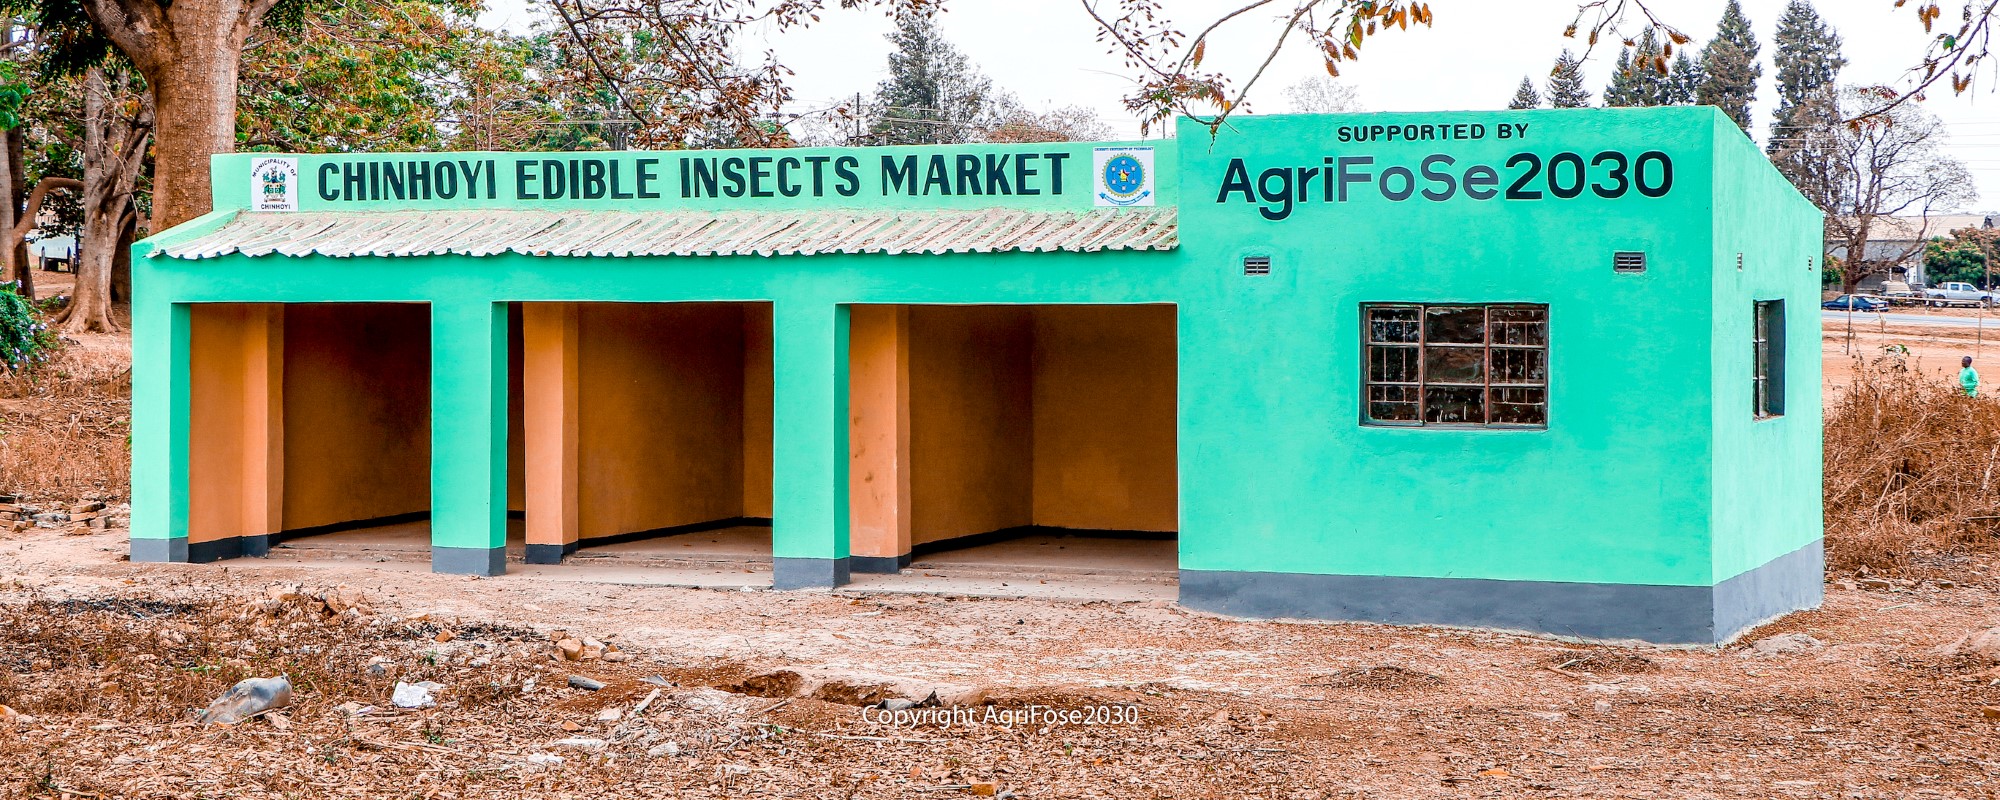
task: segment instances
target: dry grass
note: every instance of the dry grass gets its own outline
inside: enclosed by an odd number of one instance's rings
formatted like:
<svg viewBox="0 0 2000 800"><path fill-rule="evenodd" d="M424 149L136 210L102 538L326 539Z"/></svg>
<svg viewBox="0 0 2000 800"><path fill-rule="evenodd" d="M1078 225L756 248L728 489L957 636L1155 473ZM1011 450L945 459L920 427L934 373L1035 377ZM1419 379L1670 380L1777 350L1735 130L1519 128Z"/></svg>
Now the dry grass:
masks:
<svg viewBox="0 0 2000 800"><path fill-rule="evenodd" d="M1919 575L1943 569L1973 554L2000 551L2000 401L1962 396L1954 384L1923 373L1917 364L1891 354L1861 365L1851 386L1828 405L1825 426L1825 513L1829 569L1834 572L1869 571Z"/></svg>
<svg viewBox="0 0 2000 800"><path fill-rule="evenodd" d="M0 374L0 494L16 494L38 500L69 502L88 499L123 500L128 491L131 381L130 360L122 339L116 342L89 339L65 347L51 361L24 375Z"/></svg>

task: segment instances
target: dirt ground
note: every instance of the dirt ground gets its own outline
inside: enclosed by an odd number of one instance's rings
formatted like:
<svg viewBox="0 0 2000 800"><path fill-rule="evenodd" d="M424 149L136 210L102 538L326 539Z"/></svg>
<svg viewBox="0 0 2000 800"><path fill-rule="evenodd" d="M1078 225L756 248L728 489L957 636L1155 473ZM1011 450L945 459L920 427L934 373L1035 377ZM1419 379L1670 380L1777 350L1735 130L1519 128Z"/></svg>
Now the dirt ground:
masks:
<svg viewBox="0 0 2000 800"><path fill-rule="evenodd" d="M1084 602L818 592L721 591L569 582L520 574L477 580L372 566L247 559L208 565L129 564L122 529L77 535L36 528L0 536L0 723L0 797L1037 797L1180 798L1667 797L2000 798L2000 665L1940 649L2000 622L2000 558L1962 559L1940 580L1832 577L1823 609L1791 615L1719 649L1592 644L1488 631L1223 619L1156 602ZM239 678L282 674L295 682L290 707L230 728L200 726L193 715ZM1876 332L1867 346L1907 344L1930 370L1934 359L1956 370L1956 331ZM957 725L884 723L870 703L935 697ZM388 702L396 682L441 683L435 708L402 711ZM599 639L625 660L563 661L554 638ZM1829 387L1852 362L1844 335L1823 341ZM568 687L571 674L603 681L599 692Z"/></svg>
<svg viewBox="0 0 2000 800"><path fill-rule="evenodd" d="M33 718L0 736L0 796L128 797L349 796L953 796L990 790L1025 797L1992 797L2000 792L2000 740L1986 706L2000 706L2000 671L1935 649L1995 623L2000 564L1970 564L1956 584L1830 585L1825 609L1794 615L1743 638L1749 644L1786 632L1813 637L1800 651L1765 655L1744 644L1715 648L1610 647L1480 631L1227 620L1155 603L1104 603L697 590L565 583L514 576L477 579L247 560L211 565L133 565L122 560L123 531L71 537L40 529L0 540L0 701ZM289 672L300 685L285 718L203 729L189 716L239 677ZM856 703L895 695L921 701L933 692L974 709L976 723L949 727L879 724ZM369 614L282 616L256 610L273 586L302 585L309 597L343 584ZM560 662L548 640L555 629L612 643L632 661ZM1109 724L1006 724L984 715L1033 706L1067 712L1111 708ZM394 713L387 702L394 679L444 683L439 708ZM606 681L601 693L565 687L570 673ZM337 708L348 702L389 709L351 718ZM662 691L641 718L631 708L654 687ZM378 657L386 676L366 675ZM598 720L612 706L626 718Z"/></svg>

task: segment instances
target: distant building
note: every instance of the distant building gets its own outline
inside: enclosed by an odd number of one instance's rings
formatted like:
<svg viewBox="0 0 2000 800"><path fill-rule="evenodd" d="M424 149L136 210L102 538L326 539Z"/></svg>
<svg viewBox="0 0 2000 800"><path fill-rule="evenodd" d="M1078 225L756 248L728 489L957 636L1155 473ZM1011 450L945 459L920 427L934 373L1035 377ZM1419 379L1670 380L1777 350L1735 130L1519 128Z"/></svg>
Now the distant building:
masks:
<svg viewBox="0 0 2000 800"><path fill-rule="evenodd" d="M1924 242L1933 238L1948 236L1953 231L1970 228L1994 228L2000 221L2000 214L1938 214L1926 216L1894 216L1877 218L1871 226L1870 238L1864 248L1860 263L1863 273L1857 288L1878 290L1884 281L1900 280L1912 284L1928 284L1924 270ZM1829 237L1826 245L1828 258L1845 265L1850 263L1845 243Z"/></svg>

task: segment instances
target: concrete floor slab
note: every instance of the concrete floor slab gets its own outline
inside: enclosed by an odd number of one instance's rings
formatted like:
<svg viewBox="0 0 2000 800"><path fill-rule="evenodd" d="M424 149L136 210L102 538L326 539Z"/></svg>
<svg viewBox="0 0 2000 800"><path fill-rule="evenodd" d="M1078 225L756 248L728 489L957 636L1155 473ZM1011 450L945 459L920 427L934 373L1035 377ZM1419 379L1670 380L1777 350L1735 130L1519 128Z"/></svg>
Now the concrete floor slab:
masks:
<svg viewBox="0 0 2000 800"><path fill-rule="evenodd" d="M1116 577L1129 580L1172 579L1178 574L1178 545L1175 540L1040 534L928 554L915 558L906 572L933 572L942 574L1038 577L1057 575Z"/></svg>

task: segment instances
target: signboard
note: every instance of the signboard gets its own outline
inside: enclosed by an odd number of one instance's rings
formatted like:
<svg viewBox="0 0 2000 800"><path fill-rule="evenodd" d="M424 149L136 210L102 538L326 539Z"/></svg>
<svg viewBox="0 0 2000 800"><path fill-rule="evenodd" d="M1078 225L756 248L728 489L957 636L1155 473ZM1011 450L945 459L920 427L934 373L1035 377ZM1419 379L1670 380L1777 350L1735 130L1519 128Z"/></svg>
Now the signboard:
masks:
<svg viewBox="0 0 2000 800"><path fill-rule="evenodd" d="M1096 182L1094 204L1098 206L1154 206L1157 193L1154 188L1154 149L1150 147L1100 147L1094 149L1094 171Z"/></svg>

